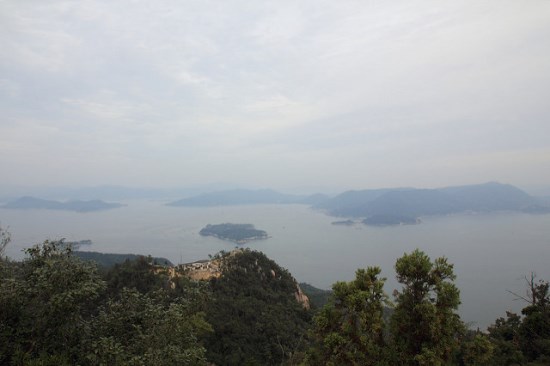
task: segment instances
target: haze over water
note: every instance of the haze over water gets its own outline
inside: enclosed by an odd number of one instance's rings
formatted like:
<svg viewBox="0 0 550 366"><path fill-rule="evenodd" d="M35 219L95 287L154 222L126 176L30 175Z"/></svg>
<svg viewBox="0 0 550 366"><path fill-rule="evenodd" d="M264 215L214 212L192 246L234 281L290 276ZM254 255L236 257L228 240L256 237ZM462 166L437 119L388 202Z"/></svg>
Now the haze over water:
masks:
<svg viewBox="0 0 550 366"><path fill-rule="evenodd" d="M534 271L542 279L550 279L550 215L533 215L510 213L425 217L421 225L389 227L347 226L330 225L337 219L303 205L263 205L202 208L168 207L159 202L134 201L125 207L108 211L87 213L41 210L12 210L0 209L0 221L3 227L8 226L14 240L7 249L8 256L17 259L23 258L22 249L46 239L92 240L94 244L81 250L118 253L132 253L166 257L174 263L189 262L202 259L221 250L232 250L235 244L210 237L202 237L198 233L204 225L228 222L237 223L252 223L259 229L266 230L272 238L266 240L251 242L246 246L263 252L282 266L288 269L297 280L327 289L335 282L352 280L356 269L371 266L380 266L387 281L385 289L389 294L400 285L395 280L393 267L397 258L417 248L423 250L432 258L445 255L455 265L456 281L461 291L462 304L460 310L463 320L483 329L508 310L519 311L525 304L515 300L508 290L523 295L525 291L524 277Z"/></svg>

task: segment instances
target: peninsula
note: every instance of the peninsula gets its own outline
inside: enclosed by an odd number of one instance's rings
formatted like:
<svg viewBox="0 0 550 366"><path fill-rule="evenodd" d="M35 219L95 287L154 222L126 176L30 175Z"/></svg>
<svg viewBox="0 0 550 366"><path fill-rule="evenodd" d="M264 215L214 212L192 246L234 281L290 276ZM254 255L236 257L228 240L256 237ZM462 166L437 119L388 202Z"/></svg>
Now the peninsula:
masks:
<svg viewBox="0 0 550 366"><path fill-rule="evenodd" d="M250 224L240 224L225 223L213 225L209 224L207 226L200 230L199 234L203 236L213 236L223 240L226 240L234 242L238 244L244 244L250 241L254 240L267 239L268 237L267 233L262 230L255 229L254 225Z"/></svg>

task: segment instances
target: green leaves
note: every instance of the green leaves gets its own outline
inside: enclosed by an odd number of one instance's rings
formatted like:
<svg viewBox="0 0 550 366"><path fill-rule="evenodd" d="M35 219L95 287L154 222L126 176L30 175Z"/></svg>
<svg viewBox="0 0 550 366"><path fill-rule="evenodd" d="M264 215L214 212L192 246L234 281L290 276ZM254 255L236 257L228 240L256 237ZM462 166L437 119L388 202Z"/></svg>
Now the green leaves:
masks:
<svg viewBox="0 0 550 366"><path fill-rule="evenodd" d="M460 302L458 289L452 282L455 278L452 265L448 263L446 258L438 258L432 263L427 255L417 249L410 254L406 254L397 260L395 268L399 282L404 284L402 291L396 295L396 307L391 322L393 346L401 364L406 365L436 365L443 364L450 359L454 351L458 349L458 336L463 328L462 324L456 311Z"/></svg>
<svg viewBox="0 0 550 366"><path fill-rule="evenodd" d="M248 250L229 252L216 257L222 261L222 277L211 279L212 300L207 307L207 321L212 324L214 331L207 339L208 359L217 365L279 365L294 358L303 348L302 340L309 324L309 313L296 299L297 283L290 273L259 252Z"/></svg>
<svg viewBox="0 0 550 366"><path fill-rule="evenodd" d="M206 365L205 350L200 340L204 334L211 331L204 314L198 311L202 288L185 281L177 281L176 290L163 290L164 278L153 273L151 266L144 262L128 263L127 277L117 280L116 285L111 287L111 297L106 296L106 283L101 278L93 264L83 262L71 255L71 249L62 242L47 241L27 250L28 258L21 263L10 263L10 271L0 272L0 364L33 365ZM123 286L124 280L129 285L136 284L144 293ZM131 280L131 272L140 274Z"/></svg>
<svg viewBox="0 0 550 366"><path fill-rule="evenodd" d="M385 359L385 349L383 312L384 306L389 304L388 297L383 291L384 278L379 278L381 270L377 267L370 267L366 269L357 269L355 280L348 283L344 282L338 282L333 285L333 293L327 305L315 316L314 321L313 335L317 342L317 350L311 349L309 362L313 364L344 364L377 365Z"/></svg>
<svg viewBox="0 0 550 366"><path fill-rule="evenodd" d="M206 322L202 313L193 313L186 304L178 303L166 303L158 299L163 296L162 292L150 294L142 294L134 289L123 289L119 299L111 299L101 309L98 316L92 320L92 330L97 340L91 343L91 351L88 359L93 364L117 365L115 364L146 365L206 365L205 350L200 344L198 336L212 330Z"/></svg>

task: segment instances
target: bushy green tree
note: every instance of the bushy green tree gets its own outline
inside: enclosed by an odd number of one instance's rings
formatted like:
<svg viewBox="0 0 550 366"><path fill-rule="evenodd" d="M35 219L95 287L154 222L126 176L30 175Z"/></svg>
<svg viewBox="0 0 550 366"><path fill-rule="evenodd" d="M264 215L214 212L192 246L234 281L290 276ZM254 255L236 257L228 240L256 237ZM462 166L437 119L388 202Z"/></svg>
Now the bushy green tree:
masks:
<svg viewBox="0 0 550 366"><path fill-rule="evenodd" d="M522 309L522 313L524 317L519 329L521 351L528 360L550 364L550 295L549 290L550 284L546 281L540 280L535 282L535 276L533 273L528 283L529 287L527 300L529 305Z"/></svg>
<svg viewBox="0 0 550 366"><path fill-rule="evenodd" d="M493 352L494 346L487 335L478 331L477 332L469 331L466 337L463 338L461 342L461 347L460 358L464 366L482 366L489 365L493 357Z"/></svg>
<svg viewBox="0 0 550 366"><path fill-rule="evenodd" d="M143 294L157 290L161 288L167 288L168 278L161 273L155 273L152 269L152 257L139 256L136 260L126 260L122 263L116 264L108 270L105 276L107 284L107 291L109 296L115 296L122 291L123 288L131 288L135 289Z"/></svg>
<svg viewBox="0 0 550 366"><path fill-rule="evenodd" d="M450 360L452 355L458 348L458 335L464 328L456 311L460 302L458 289L453 282L455 278L453 270L453 265L448 263L446 258L437 258L433 263L425 253L417 249L410 254L406 254L397 260L395 267L398 281L403 284L402 292L396 292L396 306L391 321L391 329L394 354L397 359L395 364L404 365L429 365L434 366L443 365Z"/></svg>
<svg viewBox="0 0 550 366"><path fill-rule="evenodd" d="M98 299L105 286L93 265L81 261L71 255L71 249L61 241L48 241L26 250L28 257L7 276L3 277L0 286L0 309L0 363L27 364L56 362L60 364L62 360L73 364L80 353L80 346L84 338L89 334L86 321L95 308L94 300Z"/></svg>
<svg viewBox="0 0 550 366"><path fill-rule="evenodd" d="M92 365L198 365L206 365L205 349L200 342L200 336L212 329L204 318L204 314L194 312L192 304L182 299L172 303L165 291L151 292L147 294L143 294L134 289L125 289L121 291L119 298L109 300L101 309L98 316L93 319L91 326L94 337L88 341L89 350L87 360Z"/></svg>
<svg viewBox="0 0 550 366"><path fill-rule="evenodd" d="M309 352L307 363L321 365L383 365L388 364L388 357L384 335L384 324L383 315L385 306L389 305L389 300L383 289L385 278L379 278L381 270L377 267L368 267L370 268L357 270L355 280L350 282L338 282L333 285L333 292L328 304L315 316L313 334L317 345Z"/></svg>
<svg viewBox="0 0 550 366"><path fill-rule="evenodd" d="M524 357L520 347L520 335L519 331L521 323L521 317L515 313L507 312L506 314L506 318L501 317L496 320L494 324L488 327L489 339L491 340L494 349L491 364L497 366L519 365L524 363Z"/></svg>
<svg viewBox="0 0 550 366"><path fill-rule="evenodd" d="M542 280L537 281L534 272L529 279L525 278L528 288L526 297L514 293L518 299L525 300L528 304L522 311L523 317L513 313L507 312L507 318L499 318L493 325L488 328L489 335L494 347L493 365L550 365L550 283Z"/></svg>

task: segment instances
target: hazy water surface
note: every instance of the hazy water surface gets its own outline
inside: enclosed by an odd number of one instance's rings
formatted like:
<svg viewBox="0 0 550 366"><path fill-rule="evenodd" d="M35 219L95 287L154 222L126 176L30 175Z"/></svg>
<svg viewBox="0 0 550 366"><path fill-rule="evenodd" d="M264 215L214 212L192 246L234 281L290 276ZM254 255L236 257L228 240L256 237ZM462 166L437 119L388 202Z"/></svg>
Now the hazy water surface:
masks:
<svg viewBox="0 0 550 366"><path fill-rule="evenodd" d="M302 205L269 205L204 208L167 207L158 202L132 202L125 207L108 211L85 213L39 210L0 210L0 222L4 228L9 225L13 240L7 254L13 258L22 258L21 248L49 239L65 238L71 240L91 239L94 243L88 250L105 252L149 254L166 257L175 263L202 259L221 250L231 250L235 244L209 237L201 237L197 232L208 223L251 223L268 232L270 239L249 243L249 247L262 251L288 270L301 282L308 282L320 288L329 288L335 281L352 279L357 268L379 265L387 279L386 292L391 293L399 285L395 282L393 267L395 260L406 252L419 248L432 257L446 255L454 265L462 301L461 312L463 319L484 328L507 310L519 311L524 305L512 296L507 290L525 294L524 277L534 270L540 278L550 279L550 215L531 215L512 213L477 215L459 215L424 218L422 225L378 228L360 225L348 227L331 225L336 219Z"/></svg>

